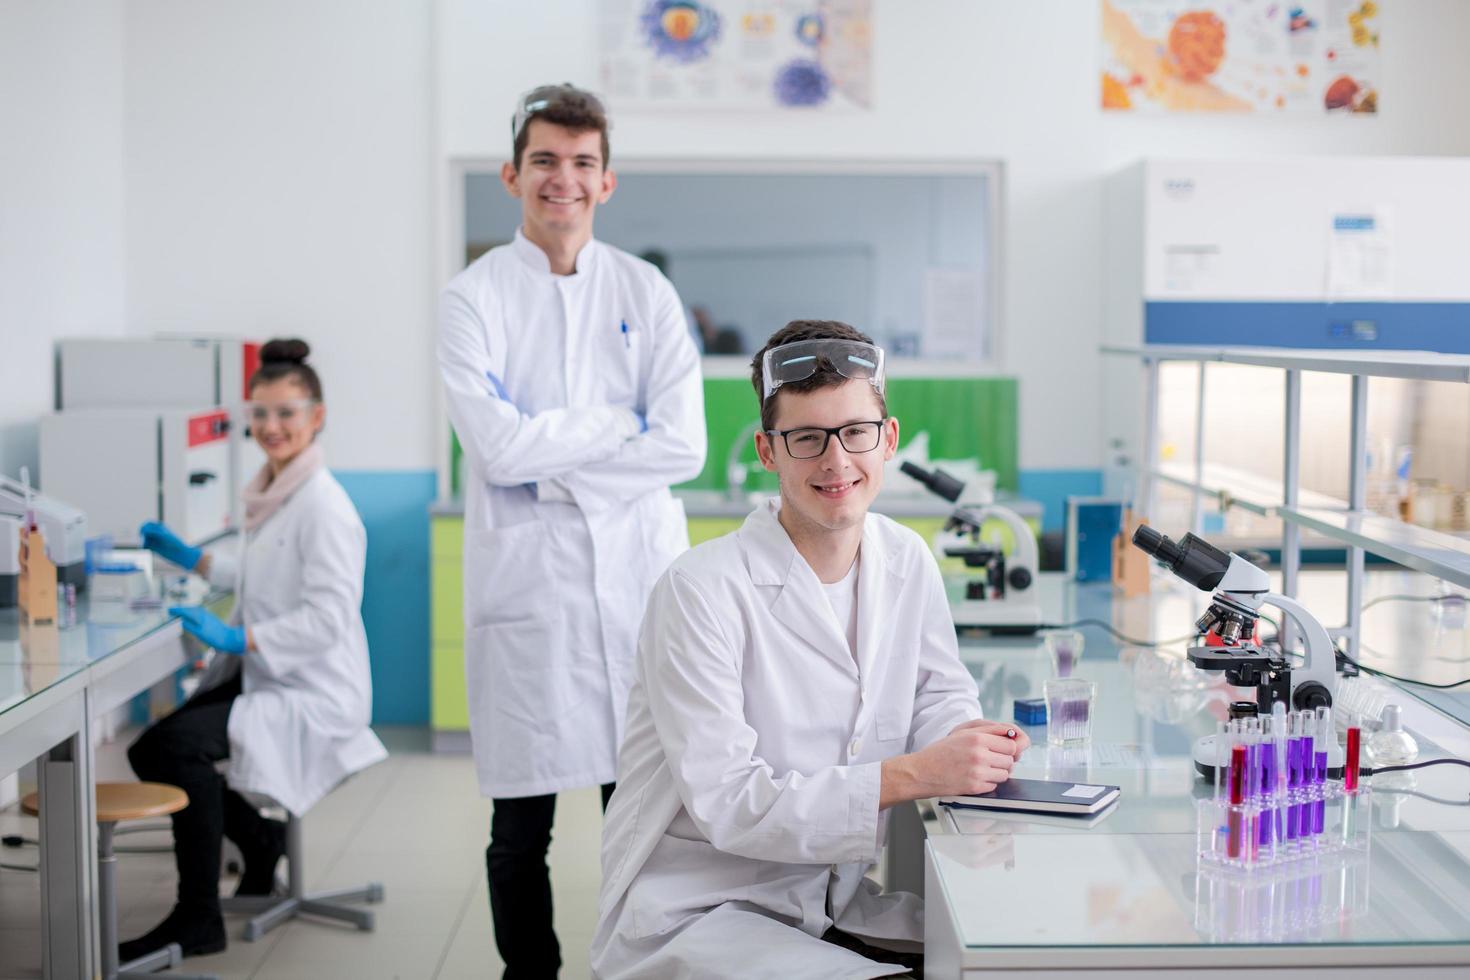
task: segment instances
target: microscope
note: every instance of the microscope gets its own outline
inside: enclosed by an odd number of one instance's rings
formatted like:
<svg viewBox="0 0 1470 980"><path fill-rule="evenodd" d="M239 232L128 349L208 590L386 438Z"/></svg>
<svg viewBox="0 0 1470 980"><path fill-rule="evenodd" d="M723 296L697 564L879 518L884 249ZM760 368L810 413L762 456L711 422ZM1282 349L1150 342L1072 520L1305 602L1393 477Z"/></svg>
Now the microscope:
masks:
<svg viewBox="0 0 1470 980"><path fill-rule="evenodd" d="M1271 591L1268 573L1236 555L1226 553L1189 532L1177 543L1147 525L1139 525L1131 541L1187 583L1212 594L1211 604L1194 626L1205 639L1205 645L1188 649L1188 660L1200 670L1224 672L1227 682L1236 687L1255 688L1255 701L1232 702L1231 716L1270 715L1273 703L1283 702L1289 711L1332 706L1336 680L1336 651L1324 626L1294 599ZM1273 605L1295 622L1305 646L1301 664L1292 664L1285 649L1267 650L1256 641L1260 606ZM1205 776L1213 776L1216 757L1214 734L1197 739L1193 752L1196 768ZM1328 741L1328 773L1338 773L1345 758L1334 737ZM1284 621L1280 636L1287 634Z"/></svg>
<svg viewBox="0 0 1470 980"><path fill-rule="evenodd" d="M1039 562L1035 536L1030 527L1012 510L990 503L971 506L956 506L933 545L937 556L962 558L966 567L984 572L967 577L963 599L950 601L952 616L957 628L979 628L1008 633L1034 633L1043 621L1034 583ZM928 471L906 460L899 469L950 503L958 502L965 484L939 468ZM999 520L1009 528L1015 544L1010 556L1003 549L980 541L981 526L988 520Z"/></svg>

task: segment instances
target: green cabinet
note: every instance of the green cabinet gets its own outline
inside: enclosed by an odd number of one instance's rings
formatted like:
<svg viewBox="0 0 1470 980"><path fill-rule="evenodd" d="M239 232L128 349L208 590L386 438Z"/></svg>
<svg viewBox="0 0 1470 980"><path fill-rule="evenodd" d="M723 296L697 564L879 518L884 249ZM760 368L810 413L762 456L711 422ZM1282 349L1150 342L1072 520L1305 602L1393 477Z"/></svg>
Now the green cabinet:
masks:
<svg viewBox="0 0 1470 980"><path fill-rule="evenodd" d="M431 724L437 744L452 744L456 736L468 733L468 715L464 671L463 567L462 563L464 523L462 517L455 515L434 515L431 519ZM743 517L690 516L687 521L691 545L696 545L738 529L744 521ZM944 523L942 518L912 517L899 520L911 528L930 541ZM946 562L946 571L960 571L963 565L956 559ZM996 528L1008 539L1010 530L999 523Z"/></svg>
<svg viewBox="0 0 1470 980"><path fill-rule="evenodd" d="M436 514L431 519L431 649L430 672L430 722L434 733L468 733L468 713L464 672L463 636L464 632L463 603L463 517Z"/></svg>

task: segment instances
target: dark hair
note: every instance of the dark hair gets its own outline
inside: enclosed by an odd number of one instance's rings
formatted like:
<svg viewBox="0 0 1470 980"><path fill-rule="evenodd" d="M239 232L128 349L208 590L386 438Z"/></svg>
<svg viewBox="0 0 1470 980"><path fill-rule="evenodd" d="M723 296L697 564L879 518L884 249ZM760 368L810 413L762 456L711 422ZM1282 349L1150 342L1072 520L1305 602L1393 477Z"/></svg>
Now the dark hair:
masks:
<svg viewBox="0 0 1470 980"><path fill-rule="evenodd" d="M827 339L846 340L872 344L870 337L848 324L839 321L821 320L793 320L773 334L752 360L752 383L758 398L763 398L763 362L766 351L783 345L800 341ZM834 387L849 381L824 357L818 361L817 368L811 376L805 379L784 384L768 399L763 399L760 408L761 428L767 431L774 430L777 398L783 391L808 392L827 387ZM883 394L874 389L881 410L886 417L886 400Z"/></svg>
<svg viewBox="0 0 1470 980"><path fill-rule="evenodd" d="M312 399L322 402L322 388L318 375L311 366L305 363L310 353L310 347L305 341L298 339L272 339L260 348L260 365L250 378L248 387L252 390L257 386L285 379L293 380L307 390Z"/></svg>
<svg viewBox="0 0 1470 980"><path fill-rule="evenodd" d="M549 105L532 113L514 136L513 157L515 171L520 170L523 155L527 145L531 122L538 119L561 126L576 134L596 130L601 136L602 167L606 168L610 161L609 124L605 110L600 101L590 93L567 84L541 86L523 98L522 103L544 100Z"/></svg>

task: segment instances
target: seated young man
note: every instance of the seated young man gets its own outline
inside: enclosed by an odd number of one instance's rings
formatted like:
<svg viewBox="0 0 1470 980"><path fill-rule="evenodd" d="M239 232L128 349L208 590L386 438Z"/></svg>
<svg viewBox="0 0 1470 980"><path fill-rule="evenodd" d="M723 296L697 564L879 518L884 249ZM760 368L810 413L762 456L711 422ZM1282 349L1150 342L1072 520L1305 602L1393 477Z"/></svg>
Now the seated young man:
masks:
<svg viewBox="0 0 1470 980"><path fill-rule="evenodd" d="M1005 780L1028 739L1011 725L982 721L975 685L962 663L938 566L920 536L869 510L898 442L898 422L885 411L883 352L849 325L827 321L795 321L776 333L753 361L753 383L761 401L760 460L780 477L780 497L752 513L738 531L683 553L656 584L643 620L616 785L605 822L599 921L591 952L594 974L602 978L709 977L880 977L921 969L922 903L914 894L884 893L865 875L880 855L887 807L937 795L987 792Z"/></svg>

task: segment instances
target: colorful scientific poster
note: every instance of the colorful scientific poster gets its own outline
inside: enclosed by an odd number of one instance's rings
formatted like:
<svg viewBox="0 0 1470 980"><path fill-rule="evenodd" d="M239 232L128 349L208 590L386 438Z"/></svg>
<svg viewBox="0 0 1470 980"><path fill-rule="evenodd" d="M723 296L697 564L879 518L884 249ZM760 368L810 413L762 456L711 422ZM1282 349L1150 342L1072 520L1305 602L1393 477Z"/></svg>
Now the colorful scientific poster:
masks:
<svg viewBox="0 0 1470 980"><path fill-rule="evenodd" d="M790 108L862 110L872 108L870 0L600 0L601 90L615 108L662 106L747 109Z"/></svg>
<svg viewBox="0 0 1470 980"><path fill-rule="evenodd" d="M1370 0L1101 0L1102 45L1101 104L1105 110L1143 112L1219 111L1230 112L1305 112L1349 115L1376 113L1381 69L1379 55L1380 3Z"/></svg>

